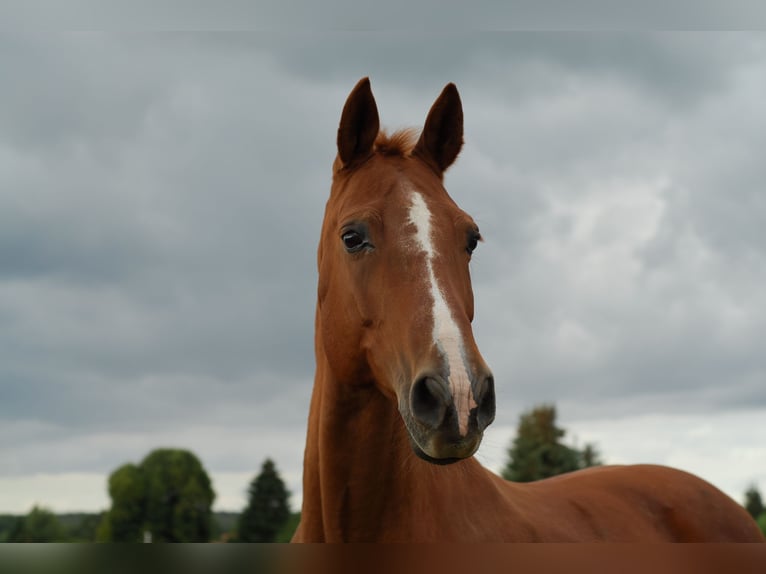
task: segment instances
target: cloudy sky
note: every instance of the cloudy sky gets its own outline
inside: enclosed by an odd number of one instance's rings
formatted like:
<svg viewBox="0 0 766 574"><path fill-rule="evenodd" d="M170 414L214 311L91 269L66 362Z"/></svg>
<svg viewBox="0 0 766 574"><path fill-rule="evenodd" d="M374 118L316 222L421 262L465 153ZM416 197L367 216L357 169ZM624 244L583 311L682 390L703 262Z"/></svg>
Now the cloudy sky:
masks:
<svg viewBox="0 0 766 574"><path fill-rule="evenodd" d="M589 33L243 32L221 33L11 33L0 38L0 387L0 512L24 513L36 502L60 511L106 509L106 475L160 446L186 447L197 454L214 479L217 509L240 510L247 485L266 457L273 457L299 505L303 444L314 363L312 343L316 277L315 253L334 152L335 131L344 99L359 77L370 76L383 124L391 128L419 125L444 84L455 81L465 104L466 146L445 182L455 200L479 222L485 241L474 256L475 336L498 384L498 416L477 456L490 468L500 469L520 412L542 402L556 402L570 441L596 443L608 463L660 462L697 473L739 499L752 481L766 489L766 106L766 33Z"/></svg>

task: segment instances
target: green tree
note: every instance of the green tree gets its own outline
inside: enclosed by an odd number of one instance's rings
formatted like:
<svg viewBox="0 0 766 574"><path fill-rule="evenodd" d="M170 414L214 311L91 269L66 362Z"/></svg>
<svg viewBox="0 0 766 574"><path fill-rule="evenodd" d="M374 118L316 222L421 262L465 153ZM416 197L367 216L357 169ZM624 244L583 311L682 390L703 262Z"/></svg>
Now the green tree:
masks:
<svg viewBox="0 0 766 574"><path fill-rule="evenodd" d="M18 516L10 515L0 515L0 543L7 542L9 536L11 532L14 528L19 520Z"/></svg>
<svg viewBox="0 0 766 574"><path fill-rule="evenodd" d="M516 435L508 451L509 460L501 475L508 480L519 482L528 482L550 477L583 468L602 464L599 453L593 445L587 444L582 451L561 443L566 431L556 425L557 412L554 405L541 405L521 415Z"/></svg>
<svg viewBox="0 0 766 574"><path fill-rule="evenodd" d="M212 529L212 505L215 495L212 489L210 478L197 457L187 450L173 449L157 449L149 454L140 465L145 480L146 510L146 528L151 532L153 542L204 542L209 541Z"/></svg>
<svg viewBox="0 0 766 574"><path fill-rule="evenodd" d="M745 493L745 508L752 517L757 520L766 510L763 503L761 495L756 485L752 484Z"/></svg>
<svg viewBox="0 0 766 574"><path fill-rule="evenodd" d="M64 542L67 538L64 528L54 513L44 508L35 505L29 513L22 518L18 519L8 538L8 542Z"/></svg>
<svg viewBox="0 0 766 574"><path fill-rule="evenodd" d="M760 515L760 516L757 521L757 523L762 532L765 537L766 535L766 512L765 512Z"/></svg>
<svg viewBox="0 0 766 574"><path fill-rule="evenodd" d="M145 525L146 503L146 489L144 475L142 469L133 464L125 464L111 474L108 481L108 491L113 503L104 520L108 521L108 540L115 542L141 542Z"/></svg>
<svg viewBox="0 0 766 574"><path fill-rule="evenodd" d="M282 527L275 536L274 542L281 543L289 543L295 533L300 522L301 516L301 512L294 512L296 513L291 513L289 517Z"/></svg>
<svg viewBox="0 0 766 574"><path fill-rule="evenodd" d="M267 458L263 464L260 472L251 483L249 489L249 503L239 518L237 540L241 542L274 542L277 535L290 517L289 500L289 494L272 460Z"/></svg>
<svg viewBox="0 0 766 574"><path fill-rule="evenodd" d="M584 449L579 453L580 457L580 468L584 468L603 465L603 462L601 456L594 444L586 443Z"/></svg>
<svg viewBox="0 0 766 574"><path fill-rule="evenodd" d="M208 475L198 458L189 451L180 449L157 449L148 454L139 465L127 464L114 471L109 477L109 489L112 505L97 529L96 537L97 541L135 542L143 540L144 532L150 532L153 542L206 542L210 540L212 529L212 505L215 495Z"/></svg>
<svg viewBox="0 0 766 574"><path fill-rule="evenodd" d="M96 531L105 513L74 513L58 514L57 517L61 523L65 530L67 539L71 542L92 542L96 541Z"/></svg>

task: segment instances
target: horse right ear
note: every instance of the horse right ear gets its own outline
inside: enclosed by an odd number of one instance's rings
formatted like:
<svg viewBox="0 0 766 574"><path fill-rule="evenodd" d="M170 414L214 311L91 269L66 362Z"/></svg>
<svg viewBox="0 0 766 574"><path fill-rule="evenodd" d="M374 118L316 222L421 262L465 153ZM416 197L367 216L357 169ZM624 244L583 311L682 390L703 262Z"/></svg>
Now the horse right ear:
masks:
<svg viewBox="0 0 766 574"><path fill-rule="evenodd" d="M337 136L338 157L343 168L368 158L372 152L373 145L379 130L379 117L376 103L371 90L369 78L365 77L359 81L348 96L343 109Z"/></svg>
<svg viewBox="0 0 766 574"><path fill-rule="evenodd" d="M451 83L446 86L429 111L421 136L413 151L413 155L418 156L432 166L441 175L456 159L463 144L463 113L461 100L455 85Z"/></svg>

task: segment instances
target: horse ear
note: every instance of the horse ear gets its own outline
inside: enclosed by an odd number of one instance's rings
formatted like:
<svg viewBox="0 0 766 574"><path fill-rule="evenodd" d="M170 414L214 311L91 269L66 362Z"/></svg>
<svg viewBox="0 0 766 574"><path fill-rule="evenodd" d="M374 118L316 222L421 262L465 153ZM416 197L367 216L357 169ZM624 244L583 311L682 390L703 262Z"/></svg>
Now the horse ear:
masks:
<svg viewBox="0 0 766 574"><path fill-rule="evenodd" d="M344 168L354 163L367 158L371 153L373 145L379 131L379 117L376 103L371 90L369 78L365 77L359 81L348 96L343 109L337 136L338 156Z"/></svg>
<svg viewBox="0 0 766 574"><path fill-rule="evenodd" d="M450 83L444 89L432 106L427 117L423 131L418 141L412 153L428 163L441 174L452 164L457 157L463 145L463 113L461 100L455 84Z"/></svg>

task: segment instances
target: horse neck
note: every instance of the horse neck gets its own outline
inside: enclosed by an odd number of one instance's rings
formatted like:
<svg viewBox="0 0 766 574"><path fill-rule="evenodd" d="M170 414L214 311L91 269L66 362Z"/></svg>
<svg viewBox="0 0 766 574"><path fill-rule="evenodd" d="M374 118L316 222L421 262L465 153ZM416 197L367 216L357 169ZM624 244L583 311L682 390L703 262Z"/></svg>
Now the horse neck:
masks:
<svg viewBox="0 0 766 574"><path fill-rule="evenodd" d="M309 416L304 465L302 516L297 538L304 541L409 540L422 536L423 515L434 515L434 508L450 508L452 504L441 504L440 497L449 496L451 479L469 478L471 470L484 472L473 458L449 467L438 467L420 460L412 452L404 425L393 401L385 396L373 385L360 386L335 380L317 335L317 368Z"/></svg>
<svg viewBox="0 0 766 574"><path fill-rule="evenodd" d="M366 532L374 538L374 533L368 530L375 526L371 520L365 525L366 517L379 516L384 512L385 491L390 495L397 491L397 483L389 479L404 463L402 452L405 447L394 427L396 412L390 403L375 389L355 387L334 380L326 363L319 356L311 404L304 464L304 495L301 530L307 540L346 541L354 533Z"/></svg>

